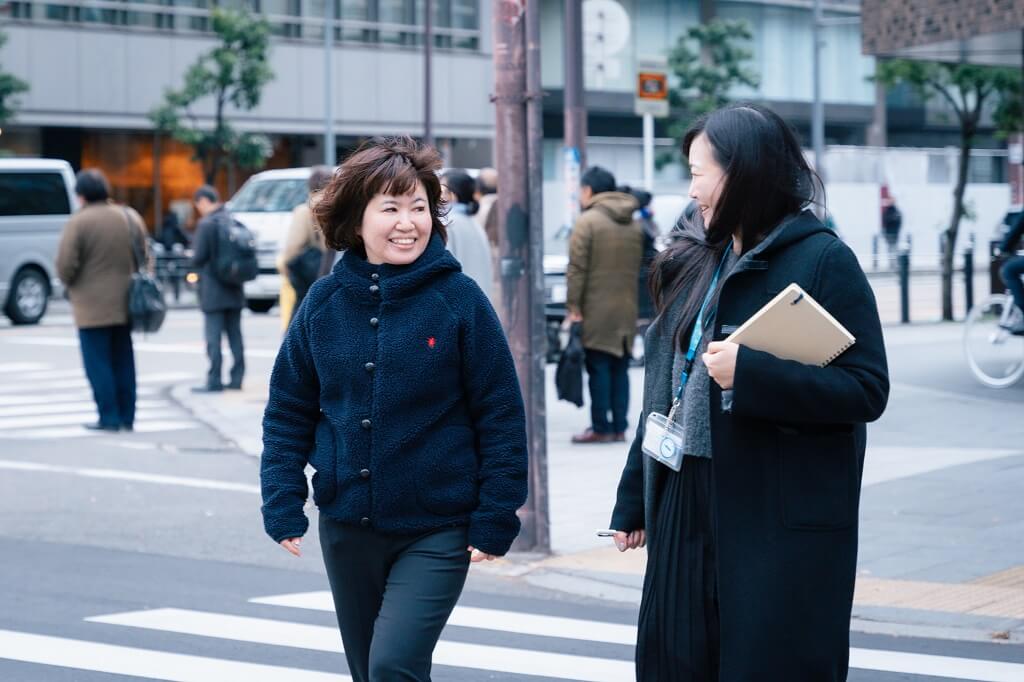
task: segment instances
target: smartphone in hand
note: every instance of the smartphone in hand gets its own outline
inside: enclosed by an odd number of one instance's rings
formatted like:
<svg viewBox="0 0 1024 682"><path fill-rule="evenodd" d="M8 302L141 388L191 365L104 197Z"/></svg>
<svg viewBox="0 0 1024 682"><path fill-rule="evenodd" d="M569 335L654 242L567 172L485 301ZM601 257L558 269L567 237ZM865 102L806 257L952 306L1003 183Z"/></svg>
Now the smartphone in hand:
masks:
<svg viewBox="0 0 1024 682"><path fill-rule="evenodd" d="M618 531L613 530L609 529L601 529L596 531L596 535L599 537L614 537Z"/></svg>

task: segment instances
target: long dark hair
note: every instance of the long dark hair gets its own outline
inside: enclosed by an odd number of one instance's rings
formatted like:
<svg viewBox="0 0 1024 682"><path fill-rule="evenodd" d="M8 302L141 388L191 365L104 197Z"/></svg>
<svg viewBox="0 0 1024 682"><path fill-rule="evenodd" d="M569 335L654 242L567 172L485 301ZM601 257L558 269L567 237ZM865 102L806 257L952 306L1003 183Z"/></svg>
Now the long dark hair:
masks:
<svg viewBox="0 0 1024 682"><path fill-rule="evenodd" d="M479 210L479 205L474 196L476 188L476 183L469 174L462 170L458 169L454 169L447 171L444 175L444 183L455 198L456 203L463 204L467 207L467 211L470 215L474 215Z"/></svg>
<svg viewBox="0 0 1024 682"><path fill-rule="evenodd" d="M706 136L715 159L724 171L723 186L709 225L705 227L699 210L690 221L683 217L674 230L677 240L658 255L652 266L649 285L659 316L680 296L686 296L679 324L675 331L675 343L682 348L684 333L691 327L725 249L731 248L733 233L740 232L743 253L756 246L784 219L813 203L824 203L824 190L820 179L807 163L794 133L781 117L766 107L750 104L738 104L714 111L697 119L685 133L682 145L683 154L688 157L694 140L702 134ZM717 293L710 306L717 304Z"/></svg>

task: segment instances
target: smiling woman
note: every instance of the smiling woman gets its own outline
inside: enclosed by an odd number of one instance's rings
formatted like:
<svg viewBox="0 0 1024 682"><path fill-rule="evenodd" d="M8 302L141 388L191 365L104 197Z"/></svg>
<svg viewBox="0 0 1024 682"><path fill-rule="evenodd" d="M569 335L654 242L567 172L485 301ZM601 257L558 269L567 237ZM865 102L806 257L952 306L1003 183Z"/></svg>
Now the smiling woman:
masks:
<svg viewBox="0 0 1024 682"><path fill-rule="evenodd" d="M503 331L485 294L446 249L437 151L404 137L372 139L345 161L328 184L313 211L330 247L346 252L331 274L313 284L291 323L274 367L264 421L264 452L260 463L266 533L296 557L308 525L303 509L307 496L306 465L313 467L313 498L320 510L319 535L350 672L355 682L374 680L430 680L431 654L462 589L470 562L491 559L507 552L520 527L516 511L526 499L526 447L525 414L515 369Z"/></svg>

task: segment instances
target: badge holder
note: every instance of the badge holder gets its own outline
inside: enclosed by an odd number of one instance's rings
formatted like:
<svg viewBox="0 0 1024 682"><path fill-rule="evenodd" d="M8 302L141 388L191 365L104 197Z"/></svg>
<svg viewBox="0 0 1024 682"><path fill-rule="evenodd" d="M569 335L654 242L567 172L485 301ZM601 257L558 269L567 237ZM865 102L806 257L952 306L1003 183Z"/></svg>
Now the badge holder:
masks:
<svg viewBox="0 0 1024 682"><path fill-rule="evenodd" d="M653 412L648 417L645 423L645 430L642 442L642 449L644 453L659 462L678 472L681 468L683 457L684 429L674 419L679 402L675 401L668 416Z"/></svg>

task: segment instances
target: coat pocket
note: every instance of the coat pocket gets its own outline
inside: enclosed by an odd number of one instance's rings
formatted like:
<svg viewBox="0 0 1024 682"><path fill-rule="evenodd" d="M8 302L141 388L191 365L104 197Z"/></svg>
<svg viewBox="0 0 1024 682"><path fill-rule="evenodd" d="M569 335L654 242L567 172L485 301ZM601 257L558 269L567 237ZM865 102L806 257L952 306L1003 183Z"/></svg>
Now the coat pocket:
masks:
<svg viewBox="0 0 1024 682"><path fill-rule="evenodd" d="M478 467L476 457L474 432L469 426L454 426L442 429L438 436L420 456L417 465L417 499L422 507L433 514L446 517L466 514L476 509L478 502Z"/></svg>
<svg viewBox="0 0 1024 682"><path fill-rule="evenodd" d="M328 419L322 415L315 432L315 444L313 453L309 460L310 466L315 470L312 478L313 498L315 503L320 507L330 503L335 497L337 493L337 464L336 441L333 427Z"/></svg>
<svg viewBox="0 0 1024 682"><path fill-rule="evenodd" d="M836 530L850 527L855 521L858 505L858 470L853 431L804 432L793 429L780 428L778 432L778 444L780 491L783 524L789 528L801 530Z"/></svg>

